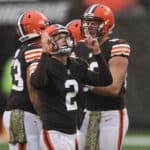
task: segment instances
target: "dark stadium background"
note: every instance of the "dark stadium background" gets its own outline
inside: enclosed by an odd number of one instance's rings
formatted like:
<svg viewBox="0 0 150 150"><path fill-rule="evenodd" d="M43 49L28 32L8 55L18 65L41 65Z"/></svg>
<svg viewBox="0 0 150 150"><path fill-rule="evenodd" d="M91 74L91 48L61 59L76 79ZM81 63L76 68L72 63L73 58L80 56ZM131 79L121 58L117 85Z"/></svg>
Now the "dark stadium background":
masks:
<svg viewBox="0 0 150 150"><path fill-rule="evenodd" d="M119 12L115 12L116 18L116 25L113 36L126 39L130 43L132 51L130 58L130 61L128 75L127 91L126 98L126 102L128 110L130 122L130 130L134 129L137 130L149 130L150 128L150 81L150 2L145 0L141 0L136 6L131 8L129 7L125 10ZM49 18L54 22L58 23L65 24L72 19L76 19L80 17L82 13L85 8L85 5L82 0L35 0L0 0L0 78L3 71L3 66L8 58L12 56L17 46L17 40L15 28L16 21L18 16L23 12L27 10L34 9L40 10Z"/></svg>

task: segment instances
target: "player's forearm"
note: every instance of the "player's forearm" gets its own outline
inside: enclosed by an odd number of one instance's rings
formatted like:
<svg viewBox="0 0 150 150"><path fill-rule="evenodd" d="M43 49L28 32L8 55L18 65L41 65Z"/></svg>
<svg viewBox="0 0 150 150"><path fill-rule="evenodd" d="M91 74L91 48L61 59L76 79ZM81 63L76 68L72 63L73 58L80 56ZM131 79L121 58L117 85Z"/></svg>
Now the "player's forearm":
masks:
<svg viewBox="0 0 150 150"><path fill-rule="evenodd" d="M37 92L33 91L35 92L32 92L31 97L30 99L33 106L38 115L40 115L42 110L40 100L38 96Z"/></svg>
<svg viewBox="0 0 150 150"><path fill-rule="evenodd" d="M108 96L118 96L120 92L121 89L119 88L114 87L116 86L111 85L110 86L104 87L92 87L91 90L92 92L99 95Z"/></svg>
<svg viewBox="0 0 150 150"><path fill-rule="evenodd" d="M27 83L27 87L30 99L31 102L36 112L40 115L41 111L41 106L40 101L37 90L36 90L31 86L30 81L29 69L27 69L27 75L26 73L27 78L26 83Z"/></svg>
<svg viewBox="0 0 150 150"><path fill-rule="evenodd" d="M34 88L33 90L33 87L30 86L29 90L30 88L29 92L30 100L34 108L38 115L42 114L41 113L42 108L41 107L40 99L38 95L38 90L37 92Z"/></svg>

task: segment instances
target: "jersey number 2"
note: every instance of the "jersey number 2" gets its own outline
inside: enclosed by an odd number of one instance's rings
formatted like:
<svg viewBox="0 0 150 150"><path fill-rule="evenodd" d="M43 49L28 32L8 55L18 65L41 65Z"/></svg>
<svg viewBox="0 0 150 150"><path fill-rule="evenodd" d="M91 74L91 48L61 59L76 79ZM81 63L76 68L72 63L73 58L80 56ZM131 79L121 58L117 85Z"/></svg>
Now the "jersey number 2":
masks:
<svg viewBox="0 0 150 150"><path fill-rule="evenodd" d="M65 83L65 88L71 88L71 86L72 86L74 90L70 92L69 91L66 95L66 107L68 111L77 110L77 102L72 100L74 99L72 98L76 97L77 93L78 95L79 89L78 84L76 80L67 80Z"/></svg>

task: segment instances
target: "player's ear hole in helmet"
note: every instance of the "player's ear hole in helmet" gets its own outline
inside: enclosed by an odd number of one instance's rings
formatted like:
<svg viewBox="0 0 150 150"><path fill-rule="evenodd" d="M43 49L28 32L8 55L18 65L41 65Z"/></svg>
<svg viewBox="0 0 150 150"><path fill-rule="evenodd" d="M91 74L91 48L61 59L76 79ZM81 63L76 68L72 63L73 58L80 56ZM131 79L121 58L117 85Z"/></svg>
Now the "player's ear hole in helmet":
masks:
<svg viewBox="0 0 150 150"><path fill-rule="evenodd" d="M51 24L51 23L45 15L39 11L35 10L31 10L29 11L28 11L22 14L18 17L16 28L19 39L19 41L24 42L35 38L40 37L42 30L44 30L46 27L47 26Z"/></svg>
<svg viewBox="0 0 150 150"><path fill-rule="evenodd" d="M49 51L51 55L64 54L69 54L73 51L75 44L74 39L71 33L66 27L59 24L53 24L46 28L42 34L42 38L41 39L43 47L43 49L44 49ZM63 45L59 42L60 40L63 41Z"/></svg>
<svg viewBox="0 0 150 150"><path fill-rule="evenodd" d="M87 32L91 34L96 37L101 37L105 35L106 34L110 34L112 31L115 25L115 20L114 15L111 9L105 5L95 4L87 8L83 14L83 16L81 18L81 31L83 35L87 34Z"/></svg>

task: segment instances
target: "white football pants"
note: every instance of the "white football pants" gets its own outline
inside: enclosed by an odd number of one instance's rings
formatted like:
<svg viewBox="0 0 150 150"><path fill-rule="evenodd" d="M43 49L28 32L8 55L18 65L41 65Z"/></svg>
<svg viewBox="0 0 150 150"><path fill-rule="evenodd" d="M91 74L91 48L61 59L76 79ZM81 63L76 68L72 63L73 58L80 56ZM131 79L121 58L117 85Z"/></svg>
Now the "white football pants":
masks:
<svg viewBox="0 0 150 150"><path fill-rule="evenodd" d="M76 134L66 134L62 132L54 130L42 130L40 138L41 150L76 150L76 143L75 145L76 138Z"/></svg>
<svg viewBox="0 0 150 150"><path fill-rule="evenodd" d="M19 150L17 149L26 150L41 150L40 145L40 134L42 126L41 121L39 117L39 116L36 115L28 112L24 112L24 120L25 132L27 141L28 142L24 144L20 144L18 143L14 145L15 144L9 144L9 150ZM3 119L4 125L6 129L8 134L8 139L9 137L9 133L10 119L11 111L5 111L4 114Z"/></svg>
<svg viewBox="0 0 150 150"><path fill-rule="evenodd" d="M98 139L99 145L99 149L102 150L121 150L122 144L128 129L129 123L127 111L127 109L125 108L120 110L106 111L100 111L101 117L99 125L99 141ZM79 131L78 132L78 136L79 150L84 150L84 149L86 142L87 129L88 125L89 117L89 111L87 111L81 127Z"/></svg>

